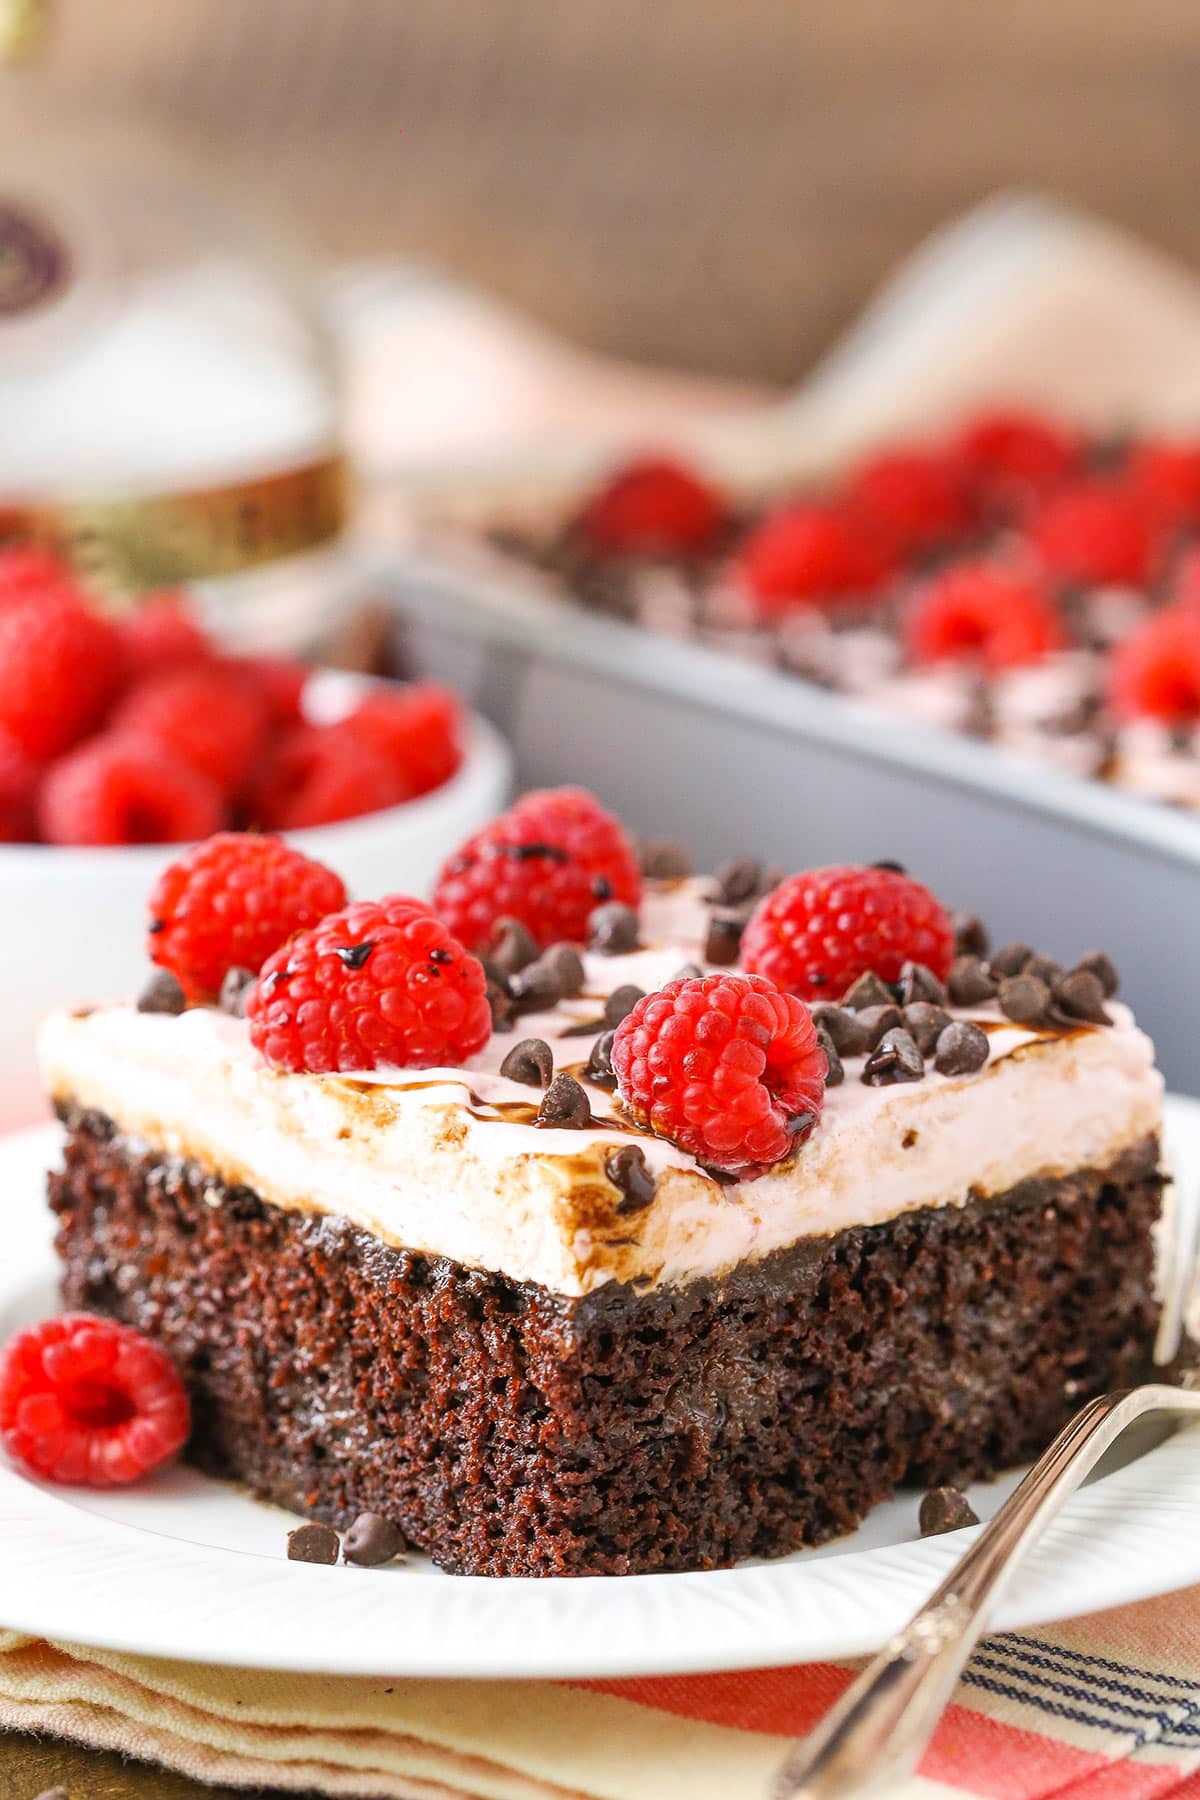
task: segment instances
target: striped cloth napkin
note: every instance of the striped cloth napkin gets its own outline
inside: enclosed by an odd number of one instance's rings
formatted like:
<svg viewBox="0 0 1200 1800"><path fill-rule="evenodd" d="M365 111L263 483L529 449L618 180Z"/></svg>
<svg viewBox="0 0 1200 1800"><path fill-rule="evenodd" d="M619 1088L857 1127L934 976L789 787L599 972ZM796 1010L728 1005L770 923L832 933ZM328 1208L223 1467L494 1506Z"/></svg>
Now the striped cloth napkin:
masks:
<svg viewBox="0 0 1200 1800"><path fill-rule="evenodd" d="M210 1668L131 1657L0 1632L0 1728L43 1732L168 1766L204 1782L383 1800L768 1800L789 1740L806 1732L852 1678L850 1666L830 1664L716 1675L560 1684L321 1678ZM1200 1587L1035 1633L986 1640L973 1661L917 1777L896 1787L896 1800L951 1800L954 1795L999 1800L1200 1800Z"/></svg>

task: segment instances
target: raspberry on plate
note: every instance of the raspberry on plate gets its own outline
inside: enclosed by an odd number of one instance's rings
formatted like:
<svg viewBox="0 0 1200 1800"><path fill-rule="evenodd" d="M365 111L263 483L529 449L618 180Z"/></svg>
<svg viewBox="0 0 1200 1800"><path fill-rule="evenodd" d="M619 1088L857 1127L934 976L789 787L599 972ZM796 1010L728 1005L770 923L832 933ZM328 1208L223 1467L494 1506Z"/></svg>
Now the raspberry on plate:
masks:
<svg viewBox="0 0 1200 1800"><path fill-rule="evenodd" d="M567 787L531 792L467 841L443 867L434 898L434 908L458 938L474 951L489 948L498 919L515 919L525 926L540 949L561 941L586 942L589 916L597 906L610 901L637 907L642 893L636 852L622 825L586 789Z"/></svg>
<svg viewBox="0 0 1200 1800"><path fill-rule="evenodd" d="M1067 480L1078 463L1082 446L1077 436L1061 425L1032 412L1013 410L989 410L972 419L953 441L950 452L964 470L974 491L988 507L1010 510L1032 495L1044 494Z"/></svg>
<svg viewBox="0 0 1200 1800"><path fill-rule="evenodd" d="M45 842L67 846L106 846L182 842L207 837L225 822L225 802L219 788L158 743L109 732L87 742L52 767L44 780L38 802L38 822Z"/></svg>
<svg viewBox="0 0 1200 1800"><path fill-rule="evenodd" d="M120 707L113 721L115 730L161 742L181 761L211 779L227 796L236 792L244 782L263 744L267 727L266 705L241 672L213 666L170 670L134 689Z"/></svg>
<svg viewBox="0 0 1200 1800"><path fill-rule="evenodd" d="M26 597L0 610L0 725L32 758L49 759L62 754L100 724L117 691L124 670L120 635L112 623L89 610L68 590L57 588L46 591L31 589Z"/></svg>
<svg viewBox="0 0 1200 1800"><path fill-rule="evenodd" d="M974 521L967 488L955 464L941 452L898 448L876 452L850 475L842 495L846 508L898 556L915 556L965 535Z"/></svg>
<svg viewBox="0 0 1200 1800"><path fill-rule="evenodd" d="M1139 585L1149 578L1155 549L1154 536L1145 504L1131 491L1114 483L1095 480L1073 484L1053 497L1034 520L1030 532L1031 541L1046 569L1064 581L1090 585Z"/></svg>
<svg viewBox="0 0 1200 1800"><path fill-rule="evenodd" d="M1152 617L1114 650L1109 667L1109 698L1114 712L1121 718L1151 717L1173 726L1194 725L1200 718L1200 614L1174 607Z"/></svg>
<svg viewBox="0 0 1200 1800"><path fill-rule="evenodd" d="M381 686L369 693L343 722L347 729L385 754L399 769L412 796L417 797L443 786L457 771L462 761L463 707L454 691L434 683L421 682L406 686Z"/></svg>
<svg viewBox="0 0 1200 1800"><path fill-rule="evenodd" d="M626 464L591 498L578 516L578 528L597 548L608 553L652 555L697 553L709 549L720 535L726 516L726 505L715 488L676 459L660 456L647 456Z"/></svg>
<svg viewBox="0 0 1200 1800"><path fill-rule="evenodd" d="M340 821L392 807L411 797L407 782L391 759L374 746L347 729L345 721L330 725L300 725L284 733L269 752L253 788L248 808L253 824L270 830L297 830Z"/></svg>
<svg viewBox="0 0 1200 1800"><path fill-rule="evenodd" d="M994 564L962 563L931 579L914 599L906 624L909 652L916 664L974 658L991 672L1035 662L1062 643L1063 633L1055 610L1040 581Z"/></svg>
<svg viewBox="0 0 1200 1800"><path fill-rule="evenodd" d="M30 842L36 838L36 800L40 774L39 767L6 732L0 731L0 842Z"/></svg>
<svg viewBox="0 0 1200 1800"><path fill-rule="evenodd" d="M214 657L214 648L203 629L191 613L183 596L176 593L163 593L148 597L119 622L127 672L133 680L140 682L165 672L208 662Z"/></svg>
<svg viewBox="0 0 1200 1800"><path fill-rule="evenodd" d="M634 1117L695 1156L701 1164L751 1178L781 1161L810 1132L822 1109L828 1062L807 1007L761 976L724 973L676 980L640 1000L616 1029L610 1056L621 1099Z"/></svg>
<svg viewBox="0 0 1200 1800"><path fill-rule="evenodd" d="M268 960L245 1003L252 1042L272 1067L299 1072L354 1071L386 1066L415 1067L458 1065L481 1049L491 1035L491 1011L484 968L419 900L399 896L352 905L323 919L316 927L291 939Z"/></svg>
<svg viewBox="0 0 1200 1800"><path fill-rule="evenodd" d="M800 606L843 601L849 597L865 597L877 590L889 572L887 559L873 541L837 507L829 504L803 503L788 506L768 516L747 536L732 565L732 576L762 616L770 618Z"/></svg>
<svg viewBox="0 0 1200 1800"><path fill-rule="evenodd" d="M83 1313L67 1313L17 1333L0 1353L0 1439L9 1455L37 1476L55 1483L103 1488L129 1484L176 1455L190 1432L190 1406L180 1375L164 1351L130 1327Z"/></svg>
<svg viewBox="0 0 1200 1800"><path fill-rule="evenodd" d="M746 927L742 940L742 961L747 970L767 977L781 988L804 999L835 1001L862 975L873 971L885 982L896 982L906 961L921 963L944 981L954 956L954 932L947 912L926 888L905 874L885 868L835 865L805 871L788 878L761 901Z"/></svg>
<svg viewBox="0 0 1200 1800"><path fill-rule="evenodd" d="M226 832L198 844L163 871L150 894L148 952L152 961L175 974L191 1000L215 999L229 968L257 971L292 934L309 928L347 903L346 890L340 876L276 837Z"/></svg>

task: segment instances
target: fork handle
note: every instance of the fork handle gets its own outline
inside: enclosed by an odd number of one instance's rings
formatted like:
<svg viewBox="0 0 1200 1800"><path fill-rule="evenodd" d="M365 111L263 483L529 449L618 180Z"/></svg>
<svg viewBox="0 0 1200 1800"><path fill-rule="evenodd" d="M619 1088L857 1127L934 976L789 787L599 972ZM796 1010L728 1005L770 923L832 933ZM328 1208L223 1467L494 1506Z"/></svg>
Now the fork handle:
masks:
<svg viewBox="0 0 1200 1800"><path fill-rule="evenodd" d="M770 1800L868 1800L914 1770L1007 1583L1029 1550L1107 1449L1132 1422L1153 1411L1200 1413L1200 1393L1154 1383L1094 1399L1069 1422L920 1610L865 1669L812 1734L793 1748L773 1781Z"/></svg>

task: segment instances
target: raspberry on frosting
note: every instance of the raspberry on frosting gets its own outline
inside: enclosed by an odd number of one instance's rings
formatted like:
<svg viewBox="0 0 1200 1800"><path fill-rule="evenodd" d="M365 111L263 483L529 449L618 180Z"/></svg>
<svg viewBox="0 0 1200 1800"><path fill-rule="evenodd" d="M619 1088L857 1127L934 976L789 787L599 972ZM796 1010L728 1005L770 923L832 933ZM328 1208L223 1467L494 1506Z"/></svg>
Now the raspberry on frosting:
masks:
<svg viewBox="0 0 1200 1800"><path fill-rule="evenodd" d="M467 840L444 867L435 892L434 908L460 940L474 950L490 948L499 919L515 919L527 929L539 949L560 941L586 942L590 913L603 903L615 902L636 908L642 895L637 853L620 823L585 789L565 787L528 793L507 812Z"/></svg>
<svg viewBox="0 0 1200 1800"><path fill-rule="evenodd" d="M1114 712L1121 718L1151 717L1171 726L1193 725L1200 720L1200 613L1177 606L1152 617L1114 650L1109 671L1109 700Z"/></svg>
<svg viewBox="0 0 1200 1800"><path fill-rule="evenodd" d="M912 556L962 537L974 522L967 486L954 462L943 453L912 448L894 448L874 453L851 474L843 491L843 501L852 515L859 519L898 556Z"/></svg>
<svg viewBox="0 0 1200 1800"><path fill-rule="evenodd" d="M576 520L579 530L596 548L611 554L689 554L709 549L722 531L726 513L725 503L715 488L677 459L664 456L647 456L623 465L588 502Z"/></svg>
<svg viewBox="0 0 1200 1800"><path fill-rule="evenodd" d="M805 605L821 605L874 594L888 574L888 561L877 543L838 506L814 502L789 505L767 516L746 538L732 564L732 576L762 616L771 617Z"/></svg>
<svg viewBox="0 0 1200 1800"><path fill-rule="evenodd" d="M1030 539L1045 568L1060 580L1088 585L1142 584L1149 578L1156 545L1149 515L1141 498L1128 487L1092 479L1065 488L1048 501L1031 526Z"/></svg>
<svg viewBox="0 0 1200 1800"><path fill-rule="evenodd" d="M422 902L398 895L376 902L357 903L324 918L314 929L298 934L270 957L247 998L245 1010L253 1044L273 1067L315 1073L397 1067L459 1066L483 1047L491 1033L491 1013L484 970Z"/></svg>
<svg viewBox="0 0 1200 1800"><path fill-rule="evenodd" d="M1063 643L1063 634L1054 608L1040 580L988 563L963 563L930 580L915 598L906 621L909 652L916 664L973 658L991 672L1033 663Z"/></svg>
<svg viewBox="0 0 1200 1800"><path fill-rule="evenodd" d="M347 903L342 878L277 837L247 833L221 833L188 851L161 874L150 894L148 952L152 961L173 973L192 1000L215 999L229 969L257 970L294 933L308 928Z"/></svg>
<svg viewBox="0 0 1200 1800"><path fill-rule="evenodd" d="M1046 493L1065 482L1078 464L1081 448L1079 437L1067 428L1036 413L1014 409L997 409L977 414L957 435L949 448L978 497L989 507L1011 510L1032 496Z"/></svg>
<svg viewBox="0 0 1200 1800"><path fill-rule="evenodd" d="M621 1099L635 1118L696 1157L704 1165L746 1177L757 1176L786 1157L809 1134L823 1106L827 1061L807 1007L760 976L728 973L674 981L641 999L616 1029L610 1056Z"/></svg>
<svg viewBox="0 0 1200 1800"><path fill-rule="evenodd" d="M785 880L760 902L742 934L742 962L749 972L765 976L784 990L807 1000L836 1001L861 975L873 972L884 982L896 982L906 961L922 964L944 981L954 956L954 932L947 912L927 889L907 875L888 868L835 865L804 871Z"/></svg>

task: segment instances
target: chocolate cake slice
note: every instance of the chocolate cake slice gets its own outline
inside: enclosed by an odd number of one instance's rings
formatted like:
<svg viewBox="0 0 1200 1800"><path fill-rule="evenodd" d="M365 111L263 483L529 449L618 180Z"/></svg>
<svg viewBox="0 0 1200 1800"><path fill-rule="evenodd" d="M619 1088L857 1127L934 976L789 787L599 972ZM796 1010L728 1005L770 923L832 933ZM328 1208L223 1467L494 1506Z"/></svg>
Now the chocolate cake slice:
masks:
<svg viewBox="0 0 1200 1800"><path fill-rule="evenodd" d="M383 1514L450 1571L489 1575L603 1574L705 1568L818 1543L851 1528L900 1482L963 1483L1034 1455L1087 1395L1138 1377L1155 1327L1152 1233L1160 1203L1161 1084L1149 1041L1089 967L1046 1008L1045 966L1015 952L996 978L970 959L956 966L945 1007L917 981L880 1004L866 983L858 1010L819 1008L832 1068L820 1121L790 1158L753 1181L724 1178L632 1121L615 1092L604 1039L633 988L650 993L711 948L711 882L648 882L637 950L584 956L582 992L522 1014L465 1067L316 1076L270 1070L252 1049L244 1020L201 1006L173 1015L117 1006L50 1018L40 1040L45 1080L67 1129L64 1165L50 1181L67 1302L128 1321L170 1349L193 1396L193 1461L298 1512L344 1525L363 1510Z"/></svg>

